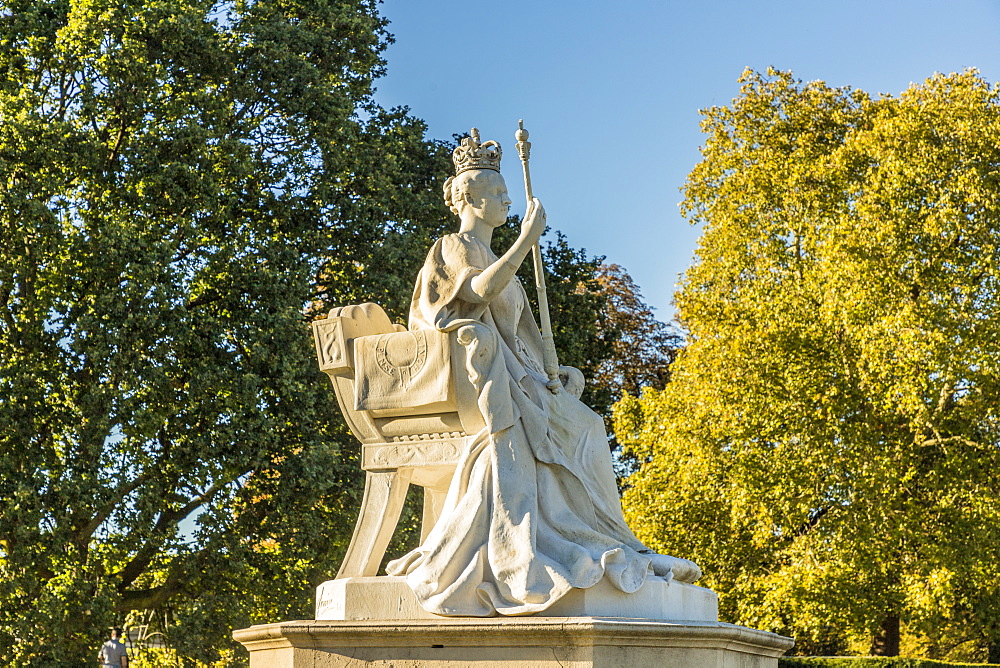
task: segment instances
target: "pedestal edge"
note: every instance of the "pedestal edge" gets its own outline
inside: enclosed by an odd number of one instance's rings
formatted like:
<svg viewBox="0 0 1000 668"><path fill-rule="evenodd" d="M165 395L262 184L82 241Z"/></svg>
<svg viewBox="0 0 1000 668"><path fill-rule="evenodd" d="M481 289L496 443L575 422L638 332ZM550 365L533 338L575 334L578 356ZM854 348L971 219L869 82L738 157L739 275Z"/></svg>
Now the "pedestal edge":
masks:
<svg viewBox="0 0 1000 668"><path fill-rule="evenodd" d="M781 656L795 644L793 639L776 634L722 622L664 621L625 618L567 617L446 618L438 620L417 619L404 622L397 620L329 621L301 620L258 625L233 631L233 637L251 652L283 648L327 649L352 646L391 647L445 645L474 647L479 646L620 645L628 642L655 647L696 647L736 650L769 657Z"/></svg>

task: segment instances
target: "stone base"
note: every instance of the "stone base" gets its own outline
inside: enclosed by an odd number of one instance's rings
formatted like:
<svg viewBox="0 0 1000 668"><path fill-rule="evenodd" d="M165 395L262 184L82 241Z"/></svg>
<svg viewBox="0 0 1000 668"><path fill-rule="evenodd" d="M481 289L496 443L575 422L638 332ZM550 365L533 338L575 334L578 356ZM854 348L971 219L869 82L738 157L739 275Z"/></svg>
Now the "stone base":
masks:
<svg viewBox="0 0 1000 668"><path fill-rule="evenodd" d="M619 617L655 620L685 620L715 622L718 618L718 597L712 590L688 584L650 576L639 591L632 594L624 594L605 579L589 589L574 589L548 609L531 617ZM412 591L401 577L382 576L335 579L325 582L317 588L316 620L383 620L450 619L425 611L418 603Z"/></svg>
<svg viewBox="0 0 1000 668"><path fill-rule="evenodd" d="M668 622L616 618L534 616L530 617L462 618L437 618L433 620L388 621L299 621L256 626L234 632L233 636L250 651L250 668L428 668L474 666L481 668L605 668L647 666L670 668L777 668L777 659L794 644L790 638L718 622Z"/></svg>

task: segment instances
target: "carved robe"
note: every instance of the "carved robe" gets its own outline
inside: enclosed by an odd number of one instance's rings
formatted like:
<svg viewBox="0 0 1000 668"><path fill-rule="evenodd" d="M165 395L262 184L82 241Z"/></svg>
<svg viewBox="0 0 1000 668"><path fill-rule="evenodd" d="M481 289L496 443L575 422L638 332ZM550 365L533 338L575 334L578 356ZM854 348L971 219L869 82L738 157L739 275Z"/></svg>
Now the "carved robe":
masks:
<svg viewBox="0 0 1000 668"><path fill-rule="evenodd" d="M457 466L440 518L421 546L387 566L390 575L403 575L424 608L434 614L467 616L520 615L543 611L573 588L589 588L605 577L624 593L636 592L651 574L649 557L638 552L645 549L625 523L620 504L603 419L568 392L549 393L541 367L542 341L520 282L515 278L491 303L485 303L469 289L469 279L497 260L491 250L467 234L443 236L431 249L417 281L410 310L410 329L434 328L448 333L468 324L479 324L495 334L495 351L474 379L487 428L471 439Z"/></svg>

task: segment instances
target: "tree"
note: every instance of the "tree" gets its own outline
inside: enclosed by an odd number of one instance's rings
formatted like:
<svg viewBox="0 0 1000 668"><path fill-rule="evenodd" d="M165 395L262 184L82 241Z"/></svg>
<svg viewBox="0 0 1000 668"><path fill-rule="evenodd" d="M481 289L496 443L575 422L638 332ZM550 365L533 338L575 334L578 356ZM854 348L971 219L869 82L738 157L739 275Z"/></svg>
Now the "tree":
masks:
<svg viewBox="0 0 1000 668"><path fill-rule="evenodd" d="M307 322L334 305L376 300L404 321L413 281L431 240L452 225L440 194L451 146L425 139L425 126L402 109L387 111L372 103L371 82L383 71L382 51L390 38L372 0L345 2L273 0L216 4L54 0L46 2L0 2L0 604L0 663L48 665L88 661L107 626L129 615L155 613L172 646L188 659L216 660L235 626L311 615L314 586L335 572L354 525L363 482L356 440L347 433L327 381L317 370ZM594 296L574 289L592 279L595 264L560 238L553 246L554 300L565 314L562 329L602 311ZM603 347L581 338L571 360L600 364ZM411 546L414 522L405 520L395 551Z"/></svg>
<svg viewBox="0 0 1000 668"><path fill-rule="evenodd" d="M644 302L639 288L625 269L617 264L603 264L599 269L597 279L601 293L608 299L609 329L615 334L612 352L596 372L595 383L608 389L613 402L619 400L624 392L637 396L647 387L662 391L670 376L670 367L683 342L679 332L656 318L651 307Z"/></svg>
<svg viewBox="0 0 1000 668"><path fill-rule="evenodd" d="M643 463L624 499L631 524L651 547L697 559L706 570L705 584L719 590L722 613L728 620L796 635L799 652L895 651L901 637L907 652L982 659L1000 637L1000 479L994 474L1000 464L1000 319L1000 91L973 72L935 76L893 98L795 80L789 73L743 74L741 95L730 105L705 111L703 158L689 176L683 208L693 222L705 225L697 256L676 298L688 339L665 389L623 399L615 408L617 438Z"/></svg>
<svg viewBox="0 0 1000 668"><path fill-rule="evenodd" d="M382 51L390 38L372 0L345 2L273 0L225 2L11 1L0 2L0 455L0 662L19 666L88 661L105 628L129 611L173 605L184 614L176 638L195 637L206 660L233 623L249 624L274 607L280 617L307 614L312 601L302 586L334 569L353 521L358 476L353 439L347 438L323 377L316 370L303 307L317 297L335 302L378 293L395 279L379 266L379 252L402 252L392 232L443 220L443 206L430 197L448 162L442 145L424 140L424 126L401 110L385 111L371 102L371 81L383 71ZM317 295L320 274L338 279ZM266 578L270 599L262 601L258 578ZM180 521L196 517L190 531L179 531Z"/></svg>

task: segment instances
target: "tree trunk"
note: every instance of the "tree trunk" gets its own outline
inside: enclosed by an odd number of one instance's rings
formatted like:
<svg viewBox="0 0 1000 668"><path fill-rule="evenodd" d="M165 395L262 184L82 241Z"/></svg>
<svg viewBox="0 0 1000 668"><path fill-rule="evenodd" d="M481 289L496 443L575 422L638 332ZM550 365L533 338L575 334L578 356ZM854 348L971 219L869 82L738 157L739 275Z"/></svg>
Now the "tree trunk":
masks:
<svg viewBox="0 0 1000 668"><path fill-rule="evenodd" d="M880 630L876 634L873 639L871 647L870 654L874 656L898 656L900 645L900 621L898 616L890 614L883 619Z"/></svg>

